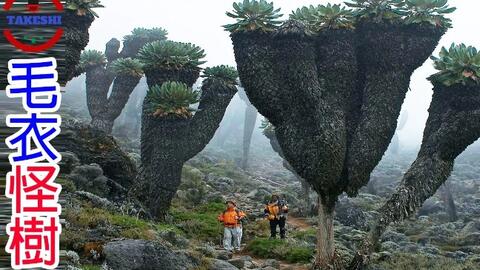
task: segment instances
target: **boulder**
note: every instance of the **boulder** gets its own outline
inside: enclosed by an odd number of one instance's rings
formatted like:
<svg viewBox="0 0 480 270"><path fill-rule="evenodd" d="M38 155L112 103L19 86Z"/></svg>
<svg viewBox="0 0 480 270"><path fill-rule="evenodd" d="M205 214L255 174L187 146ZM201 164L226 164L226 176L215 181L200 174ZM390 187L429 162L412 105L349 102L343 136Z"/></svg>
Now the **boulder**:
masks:
<svg viewBox="0 0 480 270"><path fill-rule="evenodd" d="M90 164L95 163L99 165L103 170L104 175L124 187L129 188L137 174L136 165L124 151L120 147L112 136L107 134L88 125L72 122L65 121L62 125L62 131L61 135L55 138L52 143L59 152L71 152L77 156L81 164Z"/></svg>
<svg viewBox="0 0 480 270"><path fill-rule="evenodd" d="M104 197L108 195L110 191L108 184L108 178L103 175L103 171L101 167L97 164L92 164L88 165L80 165L74 168L72 172L66 177L74 183L78 190L89 192L94 194L100 196Z"/></svg>
<svg viewBox="0 0 480 270"><path fill-rule="evenodd" d="M185 249L186 248L189 246L189 240L173 231L169 230L165 231L163 231L159 233L159 236L173 245L179 248Z"/></svg>
<svg viewBox="0 0 480 270"><path fill-rule="evenodd" d="M276 269L280 269L280 264L277 260L273 259L269 259L267 260L262 264L262 268L266 268L270 267Z"/></svg>
<svg viewBox="0 0 480 270"><path fill-rule="evenodd" d="M252 259L250 256L240 256L242 257L235 258L228 261L231 264L239 268L243 268L247 266L247 265L251 265Z"/></svg>
<svg viewBox="0 0 480 270"><path fill-rule="evenodd" d="M217 259L224 260L228 260L232 258L233 254L231 252L224 250L217 250L215 253L214 257Z"/></svg>
<svg viewBox="0 0 480 270"><path fill-rule="evenodd" d="M208 269L211 270L238 270L239 268L226 261L221 260L217 259L213 259Z"/></svg>
<svg viewBox="0 0 480 270"><path fill-rule="evenodd" d="M141 240L121 240L106 244L103 251L105 256L106 262L109 268L117 270L156 270L160 269L179 270L189 269L197 267L199 263L197 260L180 252L175 252L160 243L156 242Z"/></svg>

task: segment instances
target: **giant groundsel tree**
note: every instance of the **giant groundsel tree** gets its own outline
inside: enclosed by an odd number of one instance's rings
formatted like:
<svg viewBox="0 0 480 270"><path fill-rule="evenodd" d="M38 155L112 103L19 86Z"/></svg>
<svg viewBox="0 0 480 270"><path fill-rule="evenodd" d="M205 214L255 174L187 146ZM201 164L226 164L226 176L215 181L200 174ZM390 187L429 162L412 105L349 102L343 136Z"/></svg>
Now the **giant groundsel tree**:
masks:
<svg viewBox="0 0 480 270"><path fill-rule="evenodd" d="M122 50L120 51L120 41L116 39L111 39L106 45L105 53L90 50L83 52L77 72L78 73L86 72L86 81L87 103L90 115L92 119L91 125L108 133L112 131L114 121L118 118L129 99L130 95L138 84L143 75L143 66L137 58L137 54L140 48L149 42L166 40L167 33L164 29L158 28L149 29L139 28L135 28L131 34L124 37ZM111 93L109 93L111 87Z"/></svg>
<svg viewBox="0 0 480 270"><path fill-rule="evenodd" d="M416 159L404 176L402 181L396 191L379 211L380 215L376 220L375 224L364 244L349 268L354 269L361 269L366 260L375 247L380 237L390 223L401 221L413 214L429 197L433 196L449 177L453 169L454 161L466 148L480 137L480 54L475 48L454 44L448 49L442 48L439 58L433 57L435 68L440 71L429 78L434 85L432 102L429 109L429 115L424 132L421 148Z"/></svg>
<svg viewBox="0 0 480 270"><path fill-rule="evenodd" d="M133 194L140 199L153 218L164 219L181 182L181 175L183 164L201 151L213 137L224 115L226 108L237 91L236 86L237 72L234 68L226 66L211 67L204 70L201 92L192 89L200 74L200 66L205 55L203 50L194 44L169 41L148 43L140 50L139 57L143 65L149 89L143 103L142 116L141 151L141 166L140 173L137 178ZM198 108L194 110L189 105L199 102Z"/></svg>
<svg viewBox="0 0 480 270"><path fill-rule="evenodd" d="M336 267L333 228L333 214L337 197L344 192L354 197L360 188L368 183L371 172L379 162L391 141L412 74L428 58L449 25L448 20L441 15L454 11L446 7L446 1L430 0L409 0L408 4L400 0L358 0L347 3L353 10L334 5L304 7L295 11L285 23L278 21L281 12L265 0L247 0L234 4L234 12L226 14L237 21L224 27L231 33L240 78L252 103L275 127L276 136L286 159L300 177L306 180L319 195L319 214L316 268ZM435 3L429 11L421 16L417 13L426 3Z"/></svg>
<svg viewBox="0 0 480 270"><path fill-rule="evenodd" d="M306 215L311 215L312 202L310 199L310 187L308 183L297 174L290 164L286 161L283 153L275 133L275 127L267 120L262 121L261 129L263 129L263 133L269 140L270 144L272 148L283 160L283 167L292 173L295 177L301 184L302 191L301 195L303 199L303 205L301 211Z"/></svg>
<svg viewBox="0 0 480 270"><path fill-rule="evenodd" d="M65 69L63 73L59 74L59 80L60 84L64 85L73 78L78 75L75 68L79 63L82 50L86 47L89 41L89 33L88 31L94 19L98 16L94 9L104 7L99 0L66 0L65 5L65 11L63 19L64 27L65 29L64 36L66 48L65 49Z"/></svg>

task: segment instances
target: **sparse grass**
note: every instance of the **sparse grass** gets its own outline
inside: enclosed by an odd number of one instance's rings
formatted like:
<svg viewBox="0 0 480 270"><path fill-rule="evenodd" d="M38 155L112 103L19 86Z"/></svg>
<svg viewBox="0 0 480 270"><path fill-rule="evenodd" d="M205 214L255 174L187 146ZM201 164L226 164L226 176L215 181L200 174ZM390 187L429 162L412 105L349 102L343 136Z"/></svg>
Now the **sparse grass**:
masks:
<svg viewBox="0 0 480 270"><path fill-rule="evenodd" d="M177 226L185 232L188 237L197 239L215 241L222 233L222 227L217 218L218 214L225 209L225 205L222 203L210 203L198 206L192 209L172 209L171 213Z"/></svg>
<svg viewBox="0 0 480 270"><path fill-rule="evenodd" d="M311 249L306 247L292 247L287 253L285 257L286 261L290 262L291 263L306 263L310 262L313 257L314 253L315 252Z"/></svg>
<svg viewBox="0 0 480 270"><path fill-rule="evenodd" d="M292 263L309 263L313 257L314 253L313 249L303 246L297 244L293 242L287 242L286 240L274 239L262 238L258 238L253 240L248 243L246 249L253 254L260 257L265 258L270 258L277 259L285 261Z"/></svg>
<svg viewBox="0 0 480 270"><path fill-rule="evenodd" d="M316 232L315 228L309 228L305 230L300 230L292 232L291 235L294 238L300 240L306 240L313 237L316 237Z"/></svg>
<svg viewBox="0 0 480 270"><path fill-rule="evenodd" d="M64 230L62 237L62 242L65 247L69 247L73 246L77 243L83 242L89 229L98 228L112 228L109 229L114 237L122 237L130 239L157 240L157 232L168 231L173 231L179 235L184 235L184 232L176 226L168 224L163 224L136 218L134 217L110 212L106 210L92 207L86 204L78 211L70 209L66 209L64 214L67 221L74 226L73 228Z"/></svg>

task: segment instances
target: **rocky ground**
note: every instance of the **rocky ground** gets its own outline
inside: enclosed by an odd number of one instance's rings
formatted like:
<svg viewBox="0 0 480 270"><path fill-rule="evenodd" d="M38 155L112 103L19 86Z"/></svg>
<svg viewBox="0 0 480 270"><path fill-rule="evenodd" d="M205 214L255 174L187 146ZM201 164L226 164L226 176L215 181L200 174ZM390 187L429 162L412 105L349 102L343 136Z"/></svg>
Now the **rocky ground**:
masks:
<svg viewBox="0 0 480 270"><path fill-rule="evenodd" d="M213 144L185 165L182 183L166 223L156 223L143 219L142 211L135 202L119 200L124 197L120 188L112 189L113 176L106 176L104 172L109 170L98 165L75 163L70 174L63 176L66 202L64 214L66 221L62 242L63 247L68 250L70 269L207 269L215 270L254 269L307 269L314 255L315 239L315 217L301 217L306 212L300 184L289 172L282 167L281 159L265 149L256 153L254 147L249 169L245 171L237 167L239 152L233 147L226 152ZM374 254L370 269L480 269L480 160L477 147L469 150L459 158L449 183L458 216L456 221L451 221L447 213L442 191L427 201L416 217L390 227L383 237L380 250ZM392 191L414 158L415 153L405 153L399 156L387 156L372 175L372 184L367 187L355 198L340 197L336 212L335 233L338 254L343 262L347 263L377 214L377 210ZM222 227L216 220L216 216L223 210L225 198L235 198L249 217L244 229L244 243L242 253L230 254L220 249ZM285 195L292 209L286 240L268 240L268 223L261 218L264 203L273 191ZM120 143L133 160L139 160L135 142ZM311 201L316 199L311 193Z"/></svg>

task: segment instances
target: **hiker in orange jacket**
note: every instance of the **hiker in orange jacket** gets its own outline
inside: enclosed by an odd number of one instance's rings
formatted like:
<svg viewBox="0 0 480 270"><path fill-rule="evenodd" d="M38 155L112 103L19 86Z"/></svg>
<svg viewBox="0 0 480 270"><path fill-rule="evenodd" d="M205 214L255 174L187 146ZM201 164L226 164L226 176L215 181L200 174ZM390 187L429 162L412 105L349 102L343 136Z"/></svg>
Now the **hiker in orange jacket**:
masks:
<svg viewBox="0 0 480 270"><path fill-rule="evenodd" d="M285 201L280 199L277 194L273 194L270 201L266 204L264 212L265 216L269 221L270 223L271 237L272 239L276 238L277 230L277 225L280 229L280 236L283 240L286 235L286 230L285 228L288 211L288 207Z"/></svg>
<svg viewBox="0 0 480 270"><path fill-rule="evenodd" d="M227 209L218 216L218 220L223 223L224 227L224 234L223 245L225 250L230 251L234 250L238 251L240 250L241 240L243 232L242 223L246 216L244 212L237 209L236 206L236 202L233 200L229 200L225 203L227 204ZM231 245L233 241L233 246Z"/></svg>

